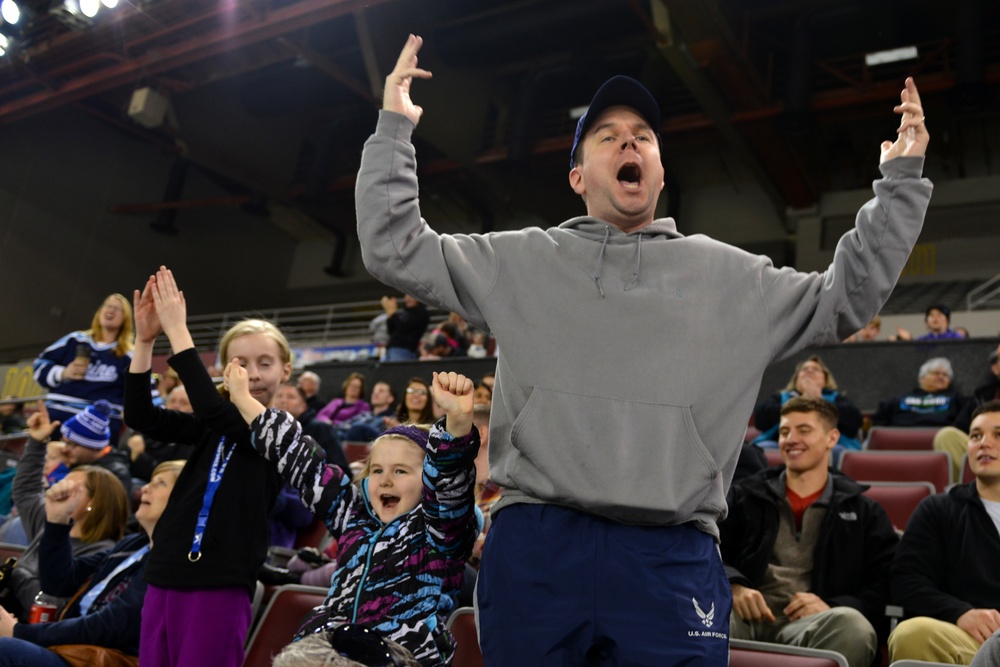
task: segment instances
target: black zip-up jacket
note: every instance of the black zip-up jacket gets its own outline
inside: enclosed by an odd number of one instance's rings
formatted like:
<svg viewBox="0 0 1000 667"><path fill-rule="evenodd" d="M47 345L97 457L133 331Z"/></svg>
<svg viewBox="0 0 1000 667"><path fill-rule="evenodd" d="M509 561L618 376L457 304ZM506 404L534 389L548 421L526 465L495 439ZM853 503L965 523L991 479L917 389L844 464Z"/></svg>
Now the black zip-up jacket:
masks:
<svg viewBox="0 0 1000 667"><path fill-rule="evenodd" d="M831 607L846 606L859 610L874 627L880 638L885 638L888 630L884 609L888 601L890 569L898 540L889 518L878 503L862 494L867 487L831 469L832 493L815 549L810 591L821 598ZM766 470L742 481L731 488L728 500L730 511L727 519L720 524L721 554L730 583L756 588L760 586L772 554L779 527L779 503L785 502L784 466Z"/></svg>
<svg viewBox="0 0 1000 667"><path fill-rule="evenodd" d="M955 486L950 491L923 499L911 518L896 555L891 578L891 600L902 606L906 617L926 616L954 624L961 615L973 608L1000 609L1000 581L995 570L1000 560L1000 534L980 500L974 482Z"/></svg>
<svg viewBox="0 0 1000 667"><path fill-rule="evenodd" d="M154 548L150 554L145 574L145 582L164 589L210 589L242 587L252 596L255 589L258 567L264 561L269 543L268 517L281 485L275 466L261 457L250 443L250 429L235 406L219 394L195 349L191 348L167 359L186 387L195 414L183 413L153 406L150 388L150 373L128 373L125 385L125 410L128 427L156 439L194 446L194 450L181 472L153 535ZM192 563L188 558L210 471L219 441L225 434L226 448L237 442L214 499L202 543L200 560Z"/></svg>

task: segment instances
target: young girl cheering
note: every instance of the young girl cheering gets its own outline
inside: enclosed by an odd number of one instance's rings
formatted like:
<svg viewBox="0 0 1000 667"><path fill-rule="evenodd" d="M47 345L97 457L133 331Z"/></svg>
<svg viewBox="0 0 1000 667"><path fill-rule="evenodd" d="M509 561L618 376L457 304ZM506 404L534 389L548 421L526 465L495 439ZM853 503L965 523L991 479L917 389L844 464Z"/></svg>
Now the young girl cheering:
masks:
<svg viewBox="0 0 1000 667"><path fill-rule="evenodd" d="M241 359L232 358L224 372L232 400L251 427L255 448L277 465L282 477L298 490L303 501L322 518L339 543L338 565L327 600L311 614L296 636L326 632L346 623L364 624L408 649L424 667L450 664L455 645L443 622L455 605L465 566L480 528L474 505L475 460L479 447L478 431L472 428L473 382L457 373L435 373L431 392L446 415L429 430L412 425L395 426L374 441L368 461L354 486L340 468L326 463L324 452L309 438L302 438L300 426L285 411L269 410L252 396L252 383Z"/></svg>
<svg viewBox="0 0 1000 667"><path fill-rule="evenodd" d="M214 667L239 667L244 660L243 645L251 618L251 600L256 584L256 574L268 547L267 517L281 484L274 465L263 459L250 444L250 432L236 407L217 391L193 344L186 322L186 303L170 271L163 267L148 280L142 292L135 291L136 347L126 384L125 407L127 425L144 435L163 441L194 445L194 449L177 482L152 538L157 548L150 553L145 575L148 586L142 613L140 660L143 667L210 665ZM224 362L236 356L245 367L250 394L263 405L271 407L279 385L291 375L291 353L284 335L268 321L245 320L232 327L221 339L219 353ZM194 415L154 407L149 386L153 343L161 331L167 335L174 355L168 360L186 386Z"/></svg>

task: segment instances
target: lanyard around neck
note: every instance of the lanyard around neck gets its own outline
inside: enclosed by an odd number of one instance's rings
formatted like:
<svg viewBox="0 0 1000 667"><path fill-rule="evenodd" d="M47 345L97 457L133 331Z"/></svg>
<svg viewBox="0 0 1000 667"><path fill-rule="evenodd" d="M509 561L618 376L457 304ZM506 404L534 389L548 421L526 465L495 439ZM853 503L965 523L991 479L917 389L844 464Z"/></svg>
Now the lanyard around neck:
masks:
<svg viewBox="0 0 1000 667"><path fill-rule="evenodd" d="M201 549L202 541L210 512L214 501L214 497L217 491L230 458L237 445L235 442L226 452L225 447L226 439L224 435L218 443L206 487L202 507L199 512L191 549L188 555L189 562L198 562L202 557Z"/></svg>
<svg viewBox="0 0 1000 667"><path fill-rule="evenodd" d="M80 600L80 616L85 616L97 598L117 575L147 554L150 548L148 544L134 552L126 559L122 562L107 576L90 589Z"/></svg>

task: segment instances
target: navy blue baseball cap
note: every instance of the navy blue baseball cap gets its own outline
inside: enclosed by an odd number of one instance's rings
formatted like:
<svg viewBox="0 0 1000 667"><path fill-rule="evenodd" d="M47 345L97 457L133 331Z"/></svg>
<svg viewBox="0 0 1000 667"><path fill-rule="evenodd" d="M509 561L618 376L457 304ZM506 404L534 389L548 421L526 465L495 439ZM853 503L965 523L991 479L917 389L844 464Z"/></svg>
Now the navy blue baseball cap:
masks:
<svg viewBox="0 0 1000 667"><path fill-rule="evenodd" d="M579 120L577 126L571 150L570 165L571 170L575 165L575 154L579 143L597 117L607 108L620 105L629 107L637 111L649 124L654 131L659 145L662 150L662 139L659 133L661 121L660 109L654 97L640 82L628 76L618 75L607 80L598 90L591 101L587 111Z"/></svg>

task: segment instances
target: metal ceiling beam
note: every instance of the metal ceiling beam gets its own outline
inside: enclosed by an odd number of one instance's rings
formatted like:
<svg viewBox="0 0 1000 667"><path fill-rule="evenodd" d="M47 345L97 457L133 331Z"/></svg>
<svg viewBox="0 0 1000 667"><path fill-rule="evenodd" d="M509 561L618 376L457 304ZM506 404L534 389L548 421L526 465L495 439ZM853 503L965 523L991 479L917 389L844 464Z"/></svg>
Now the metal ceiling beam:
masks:
<svg viewBox="0 0 1000 667"><path fill-rule="evenodd" d="M389 0L305 0L273 10L260 19L249 18L237 25L218 28L163 48L153 48L142 54L74 79L52 90L41 91L0 105L0 123L11 122L54 109L121 86L129 85L140 79L204 60L250 45L275 38L313 25L352 13L362 7L380 4Z"/></svg>
<svg viewBox="0 0 1000 667"><path fill-rule="evenodd" d="M789 223L786 214L787 202L754 152L731 121L732 112L710 82L700 70L686 47L677 37L666 0L653 0L650 4L652 23L657 33L657 47L670 66L697 100L741 162L746 166L772 203L779 218L787 227Z"/></svg>

